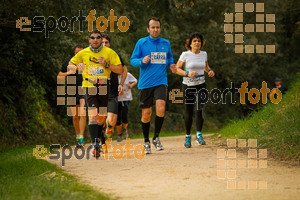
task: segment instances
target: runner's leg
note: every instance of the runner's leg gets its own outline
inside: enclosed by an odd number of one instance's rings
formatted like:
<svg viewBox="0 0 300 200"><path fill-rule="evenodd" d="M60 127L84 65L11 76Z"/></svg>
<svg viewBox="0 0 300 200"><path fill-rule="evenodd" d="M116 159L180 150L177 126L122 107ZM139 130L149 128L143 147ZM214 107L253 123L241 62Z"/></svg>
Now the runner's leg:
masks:
<svg viewBox="0 0 300 200"><path fill-rule="evenodd" d="M159 134L161 130L164 119L165 111L166 101L159 99L157 100L156 101L156 111L155 126L155 130L153 140L157 139L155 138L160 136L159 135Z"/></svg>
<svg viewBox="0 0 300 200"><path fill-rule="evenodd" d="M113 130L114 126L116 125L117 119L117 114L113 113L110 113L109 111L108 115L107 120L106 119L108 125L107 128L108 129Z"/></svg>
<svg viewBox="0 0 300 200"><path fill-rule="evenodd" d="M98 138L99 140L98 134L98 130L97 115L96 117L97 113L97 109L95 108L91 109L89 109L89 123L88 123L90 135L92 143L94 144L98 142L99 141L95 139Z"/></svg>
<svg viewBox="0 0 300 200"><path fill-rule="evenodd" d="M103 132L102 134L104 127L104 123L98 124L100 123L97 123L98 127L97 138L100 138L102 144L105 144L105 138Z"/></svg>
<svg viewBox="0 0 300 200"><path fill-rule="evenodd" d="M206 89L206 84L204 83L200 85L199 84L197 91L198 89L197 99L198 103L197 101L196 121L197 125L196 142L200 145L205 145L205 141L204 140L201 132L202 130L204 119L204 114L203 109L207 93L204 91L208 91Z"/></svg>
<svg viewBox="0 0 300 200"><path fill-rule="evenodd" d="M197 110L196 113L196 122L197 132L201 132L202 130L204 119L203 109L199 109L201 110Z"/></svg>
<svg viewBox="0 0 300 200"><path fill-rule="evenodd" d="M122 118L121 115L122 117L122 112L123 108L122 103L124 102L118 102L118 107L117 122L116 124L118 135L121 135L122 133L122 121L121 123Z"/></svg>
<svg viewBox="0 0 300 200"><path fill-rule="evenodd" d="M194 108L194 104L196 99L197 89L193 87L188 87L187 85L183 84L182 83L183 97L184 97L183 101L185 108L185 113L184 118L186 130L186 135L189 136L190 134L193 120Z"/></svg>
<svg viewBox="0 0 300 200"><path fill-rule="evenodd" d="M140 93L140 106L142 109L142 117L141 122L142 120L142 126L144 138L144 143L145 153L147 154L151 154L151 147L149 138L150 122L152 111L153 102L154 98L154 89L156 88L149 88L145 89L142 89Z"/></svg>
<svg viewBox="0 0 300 200"><path fill-rule="evenodd" d="M84 135L86 123L86 114L85 99L80 99L80 105L79 110L80 116L79 123L80 133L79 138L81 143L84 143Z"/></svg>
<svg viewBox="0 0 300 200"><path fill-rule="evenodd" d="M125 140L128 136L128 132L127 130L128 124L128 117L129 105L130 101L124 101L123 103L124 105L122 114L122 118L123 130L124 128L123 133L123 137Z"/></svg>
<svg viewBox="0 0 300 200"><path fill-rule="evenodd" d="M193 113L194 105L192 104L185 104L185 113L184 118L186 130L186 135L190 135L192 125L193 117Z"/></svg>
<svg viewBox="0 0 300 200"><path fill-rule="evenodd" d="M142 117L141 122L142 120L142 125L144 137L144 141L146 142L150 142L149 138L150 124L150 119L152 112L152 107L148 108L146 108L142 109Z"/></svg>
<svg viewBox="0 0 300 200"><path fill-rule="evenodd" d="M154 88L154 98L156 105L156 111L155 126L155 130L153 140L155 141L156 138L159 137L160 132L163 124L165 113L166 104L167 96L167 85L159 85ZM159 141L158 141L159 143L161 142Z"/></svg>
<svg viewBox="0 0 300 200"><path fill-rule="evenodd" d="M79 138L80 131L79 122L78 109L79 105L75 105L77 106L73 106L71 107L71 111L73 118L73 123L75 130L77 138L78 136Z"/></svg>

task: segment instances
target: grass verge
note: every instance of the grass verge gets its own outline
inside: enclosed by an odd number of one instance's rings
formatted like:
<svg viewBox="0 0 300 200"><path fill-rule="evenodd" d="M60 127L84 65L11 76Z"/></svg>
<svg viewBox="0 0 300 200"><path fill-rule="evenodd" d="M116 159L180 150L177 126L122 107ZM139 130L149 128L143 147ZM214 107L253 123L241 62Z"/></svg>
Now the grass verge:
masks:
<svg viewBox="0 0 300 200"><path fill-rule="evenodd" d="M279 104L268 103L267 105L262 107L259 111L253 113L244 119L235 121L221 129L220 133L223 137L236 138L241 138L250 139L248 138L258 139L258 144L263 147L267 148L273 152L278 158L287 159L300 159L300 119L299 115L300 111L299 101L300 93L300 74L297 74L288 91L283 97ZM267 102L270 102L269 98Z"/></svg>
<svg viewBox="0 0 300 200"><path fill-rule="evenodd" d="M72 199L97 199L101 200L110 198L104 194L102 194L91 187L78 182L77 178L65 173L54 165L44 160L35 159L32 155L32 148L27 147L25 148L19 148L7 151L1 154L0 155L0 199L65 199L63 200Z"/></svg>

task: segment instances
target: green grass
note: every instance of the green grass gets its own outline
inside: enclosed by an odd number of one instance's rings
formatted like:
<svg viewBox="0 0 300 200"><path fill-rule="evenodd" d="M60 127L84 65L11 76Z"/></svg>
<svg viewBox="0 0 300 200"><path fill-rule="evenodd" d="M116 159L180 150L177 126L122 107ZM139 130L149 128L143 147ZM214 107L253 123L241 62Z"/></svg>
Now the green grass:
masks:
<svg viewBox="0 0 300 200"><path fill-rule="evenodd" d="M287 93L283 97L279 104L272 104L268 98L268 104L244 119L235 121L221 129L220 134L224 137L250 139L248 138L258 139L259 146L260 145L267 148L273 152L278 156L285 159L291 159L289 158L299 159L300 157L300 108L299 104L300 90L300 75L297 74Z"/></svg>
<svg viewBox="0 0 300 200"><path fill-rule="evenodd" d="M32 155L32 148L27 147L25 148L19 148L5 152L0 155L0 199L62 199L66 200L69 199L109 199L109 197L94 190L89 186L79 183L76 178L63 172L62 170L44 160L35 159Z"/></svg>

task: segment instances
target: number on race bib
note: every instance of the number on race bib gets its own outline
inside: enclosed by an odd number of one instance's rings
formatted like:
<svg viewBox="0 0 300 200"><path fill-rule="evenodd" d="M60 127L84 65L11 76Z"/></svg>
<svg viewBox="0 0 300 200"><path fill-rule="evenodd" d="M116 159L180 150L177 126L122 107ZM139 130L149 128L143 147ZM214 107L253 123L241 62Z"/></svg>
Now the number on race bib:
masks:
<svg viewBox="0 0 300 200"><path fill-rule="evenodd" d="M151 52L151 63L154 64L166 64L166 52Z"/></svg>

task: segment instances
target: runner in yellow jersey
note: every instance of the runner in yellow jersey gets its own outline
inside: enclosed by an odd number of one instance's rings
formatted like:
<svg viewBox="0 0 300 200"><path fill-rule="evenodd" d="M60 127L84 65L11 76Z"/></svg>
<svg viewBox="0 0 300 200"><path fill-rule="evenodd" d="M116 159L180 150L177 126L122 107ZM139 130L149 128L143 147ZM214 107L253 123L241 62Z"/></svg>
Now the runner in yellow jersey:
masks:
<svg viewBox="0 0 300 200"><path fill-rule="evenodd" d="M114 72L118 74L122 74L122 67L121 62L118 55L111 48L105 47L102 43L102 34L97 30L95 30L90 33L89 37L89 41L90 45L86 48L81 51L72 58L69 63L69 67L70 73L75 73L77 69L82 75L83 78L82 87L86 89L87 101L89 109L89 130L90 134L94 147L92 154L93 156L98 157L100 156L100 151L102 148L99 142L99 138L101 138L102 131L105 117L106 117L108 100L107 87L109 84L109 77L111 72Z"/></svg>

